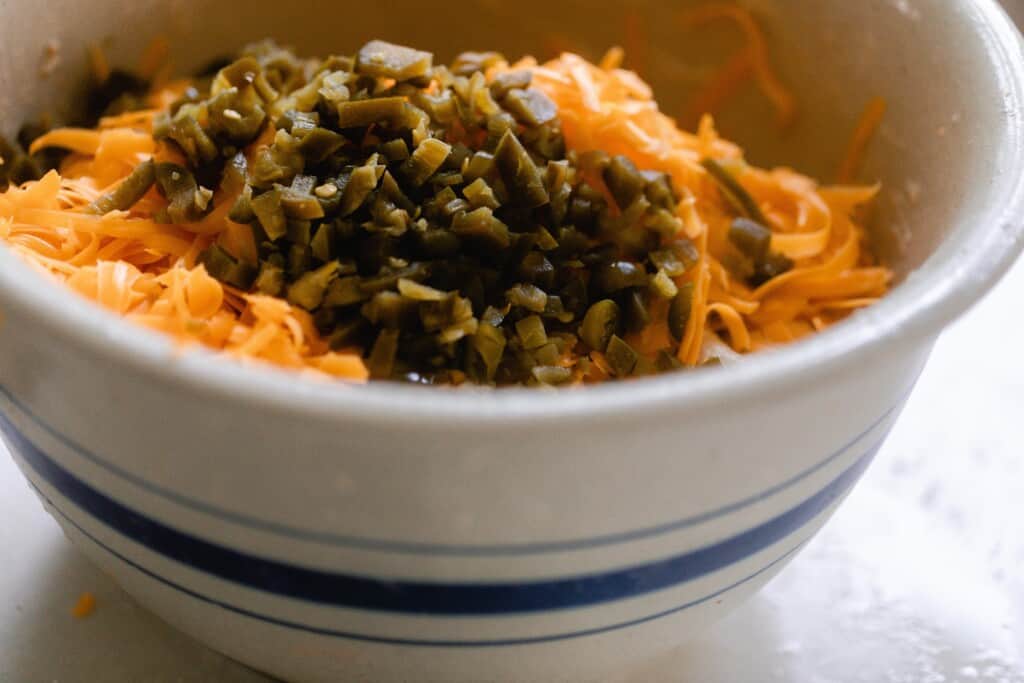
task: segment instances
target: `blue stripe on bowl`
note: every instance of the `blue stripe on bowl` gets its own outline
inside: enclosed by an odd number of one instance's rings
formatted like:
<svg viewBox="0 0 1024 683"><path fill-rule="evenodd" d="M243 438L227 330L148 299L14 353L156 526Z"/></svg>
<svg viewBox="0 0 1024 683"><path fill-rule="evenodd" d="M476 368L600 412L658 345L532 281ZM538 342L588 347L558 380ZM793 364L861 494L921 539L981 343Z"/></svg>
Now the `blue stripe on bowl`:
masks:
<svg viewBox="0 0 1024 683"><path fill-rule="evenodd" d="M427 648L447 648L451 649L490 648L533 645L556 642L598 635L638 626L672 616L725 596L729 593L777 568L801 550L807 541L803 542L755 572L736 582L701 598L639 618L589 629L530 637L469 641L461 640L433 640L401 638L324 628L286 620L263 614L218 600L189 589L148 569L119 553L87 532L57 506L30 482L37 494L69 525L102 550L146 576L171 589L207 604L241 616L272 625L315 635L378 644Z"/></svg>
<svg viewBox="0 0 1024 683"><path fill-rule="evenodd" d="M184 533L125 506L86 484L52 460L15 428L5 416L0 418L0 426L18 455L47 483L89 515L145 548L188 567L255 590L321 605L394 613L440 616L490 616L532 613L585 607L633 598L664 590L708 575L742 561L796 533L848 491L871 462L881 442L871 448L857 462L815 495L788 511L748 531L703 548L647 564L585 576L515 583L462 582L452 583L393 580L315 570L255 556Z"/></svg>
<svg viewBox="0 0 1024 683"><path fill-rule="evenodd" d="M676 532L724 517L752 506L784 491L807 479L843 457L863 439L896 414L902 407L916 385L917 376L897 402L864 430L822 461L778 484L747 498L701 514L646 528L586 538L534 543L496 545L454 545L393 541L345 535L321 533L268 521L231 511L185 496L152 483L105 460L76 443L48 424L1 383L0 394L45 432L91 463L147 492L198 513L206 514L219 520L266 533L285 536L291 539L346 549L424 556L479 557L525 556L593 549L648 539Z"/></svg>

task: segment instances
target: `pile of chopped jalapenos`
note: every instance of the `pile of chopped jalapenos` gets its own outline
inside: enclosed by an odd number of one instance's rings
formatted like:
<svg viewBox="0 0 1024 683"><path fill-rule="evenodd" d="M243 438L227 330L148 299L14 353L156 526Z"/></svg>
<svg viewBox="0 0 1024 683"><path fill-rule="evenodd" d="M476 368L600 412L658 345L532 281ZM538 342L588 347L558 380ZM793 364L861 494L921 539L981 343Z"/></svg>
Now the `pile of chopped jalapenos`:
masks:
<svg viewBox="0 0 1024 683"><path fill-rule="evenodd" d="M373 40L352 57L304 60L268 41L254 45L212 75L200 79L154 124L154 136L180 149L187 164L144 162L118 189L89 207L95 213L130 208L155 184L170 204L159 220L178 224L200 220L214 209L213 187L238 196L230 212L231 221L252 227L259 260L247 263L214 244L199 257L212 276L238 290L283 298L312 314L316 327L334 350L361 349L372 378L425 384L556 385L580 381L591 372L591 351L602 352L602 375L625 378L679 369L676 353L691 311L692 287L676 285L698 258L697 249L682 234L677 209L680 199L666 174L638 170L627 158L598 152L579 154L567 150L555 105L532 85L529 71L507 71L488 81L483 72L502 58L495 53L466 53L448 67L434 65L432 54ZM755 206L724 169L710 162L707 168L740 213L730 238L748 258L751 283L769 279L792 265L768 252L769 234ZM653 358L640 353L624 340L650 323L654 311L667 315L671 342ZM121 107L142 88L134 81L107 95L106 106ZM258 139L265 142L249 160L243 152Z"/></svg>

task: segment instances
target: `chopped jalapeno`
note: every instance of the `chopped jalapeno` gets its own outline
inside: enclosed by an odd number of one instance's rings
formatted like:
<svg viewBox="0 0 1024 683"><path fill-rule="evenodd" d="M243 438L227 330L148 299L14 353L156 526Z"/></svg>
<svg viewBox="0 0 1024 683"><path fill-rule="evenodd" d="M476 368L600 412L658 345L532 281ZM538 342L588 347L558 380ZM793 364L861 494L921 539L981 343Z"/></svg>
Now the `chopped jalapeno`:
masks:
<svg viewBox="0 0 1024 683"><path fill-rule="evenodd" d="M400 81L426 76L432 68L433 57L429 52L424 52L378 40L374 40L366 44L358 53L355 68L358 73L378 78L390 78Z"/></svg>
<svg viewBox="0 0 1024 683"><path fill-rule="evenodd" d="M677 341L682 341L685 335L687 325L691 316L694 287L693 283L687 283L679 287L679 291L670 305L668 319L670 335Z"/></svg>
<svg viewBox="0 0 1024 683"><path fill-rule="evenodd" d="M604 352L619 326L620 310L615 301L607 300L602 300L590 307L583 321L580 331L580 336L584 343L593 350Z"/></svg>
<svg viewBox="0 0 1024 683"><path fill-rule="evenodd" d="M767 221L757 203L731 173L715 160L708 158L701 162L703 166L718 185L723 197L727 200L737 213L765 226Z"/></svg>
<svg viewBox="0 0 1024 683"><path fill-rule="evenodd" d="M627 377L631 375L636 367L639 360L639 356L635 350L626 342L616 335L613 335L605 352L609 365L617 377Z"/></svg>
<svg viewBox="0 0 1024 683"><path fill-rule="evenodd" d="M310 344L361 352L373 378L433 384L563 385L601 374L623 379L679 369L676 348L640 354L621 337L664 319L677 346L684 335L693 307L693 284L678 285L700 258L696 246L682 235L678 192L667 174L637 168L626 156L567 150L557 106L534 84L530 69L508 70L497 53L466 53L449 67L435 66L430 53L377 40L364 45L356 55L307 61L269 42L255 44L190 89L154 121L154 135L183 154L184 164L145 162L118 186L86 209L96 213L130 209L154 184L169 205L160 217L175 223L196 223L223 201L231 202L229 219L251 229L255 250L247 249L244 263L223 248L234 243L230 233L201 253L199 260L213 277L237 290L281 297L307 313L321 338ZM703 165L737 215L729 236L749 285L767 281L792 267L791 261L770 251L771 235L757 205L724 165L708 159ZM0 167L0 182L14 177L10 162Z"/></svg>
<svg viewBox="0 0 1024 683"><path fill-rule="evenodd" d="M94 200L88 207L88 212L93 214L104 215L113 211L126 211L136 204L148 191L156 181L155 163L150 159L137 166L128 177L123 180L114 190Z"/></svg>

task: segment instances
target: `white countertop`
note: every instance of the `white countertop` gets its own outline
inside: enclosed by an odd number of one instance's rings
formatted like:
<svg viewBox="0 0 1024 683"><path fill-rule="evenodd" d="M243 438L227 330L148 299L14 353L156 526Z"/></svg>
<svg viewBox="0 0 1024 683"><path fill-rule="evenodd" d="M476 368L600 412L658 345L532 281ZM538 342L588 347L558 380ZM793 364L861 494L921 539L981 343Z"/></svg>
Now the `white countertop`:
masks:
<svg viewBox="0 0 1024 683"><path fill-rule="evenodd" d="M1024 305L1024 262L995 293L944 336L901 421L865 479L822 534L765 591L699 640L635 675L635 681L735 681L915 683L1024 683L1024 471ZM0 571L0 681L6 683L150 681L154 683L255 682L268 680L205 649L142 610L76 552L40 506L8 457L0 453L0 540L5 560ZM69 614L79 594L93 592L99 605L91 618L76 621Z"/></svg>

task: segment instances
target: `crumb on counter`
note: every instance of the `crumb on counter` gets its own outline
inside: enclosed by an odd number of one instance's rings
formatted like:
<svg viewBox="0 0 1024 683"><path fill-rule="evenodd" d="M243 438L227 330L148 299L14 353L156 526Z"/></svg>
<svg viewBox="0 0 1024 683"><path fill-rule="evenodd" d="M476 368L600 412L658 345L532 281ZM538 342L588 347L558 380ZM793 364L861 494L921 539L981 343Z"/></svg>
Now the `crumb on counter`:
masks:
<svg viewBox="0 0 1024 683"><path fill-rule="evenodd" d="M96 607L96 600L93 594L85 591L78 599L71 612L72 616L78 619L85 619L92 615Z"/></svg>

